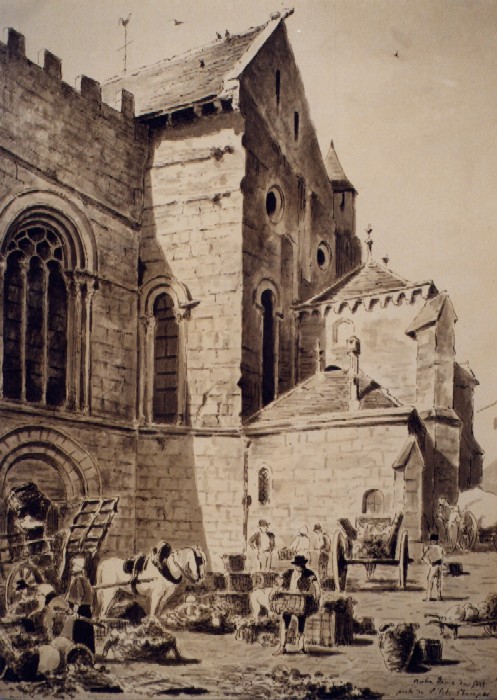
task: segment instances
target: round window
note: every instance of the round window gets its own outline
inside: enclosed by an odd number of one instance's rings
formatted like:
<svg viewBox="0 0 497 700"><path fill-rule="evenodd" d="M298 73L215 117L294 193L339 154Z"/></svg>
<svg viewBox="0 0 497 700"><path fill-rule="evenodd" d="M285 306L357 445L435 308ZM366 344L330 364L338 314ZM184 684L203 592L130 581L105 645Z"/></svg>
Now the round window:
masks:
<svg viewBox="0 0 497 700"><path fill-rule="evenodd" d="M284 200L282 192L278 186L272 186L268 191L266 197L266 212L271 222L278 223L281 219L283 215L284 205Z"/></svg>
<svg viewBox="0 0 497 700"><path fill-rule="evenodd" d="M319 244L316 257L319 268L326 271L329 267L332 257L331 251L329 245L324 241Z"/></svg>

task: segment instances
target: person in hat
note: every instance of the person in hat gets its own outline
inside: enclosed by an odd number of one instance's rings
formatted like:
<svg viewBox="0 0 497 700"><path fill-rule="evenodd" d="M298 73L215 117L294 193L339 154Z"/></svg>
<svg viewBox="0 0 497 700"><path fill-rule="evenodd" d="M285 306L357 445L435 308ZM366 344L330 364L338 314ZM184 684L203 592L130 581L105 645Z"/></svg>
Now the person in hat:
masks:
<svg viewBox="0 0 497 700"><path fill-rule="evenodd" d="M269 524L265 519L260 519L258 525L258 530L249 540L249 545L252 549L257 551L257 557L260 571L270 571L271 569L272 557L275 546L275 535L268 530Z"/></svg>
<svg viewBox="0 0 497 700"><path fill-rule="evenodd" d="M439 543L439 538L438 534L434 533L430 535L430 543L423 552L422 561L427 564L428 568L427 581L427 585L425 601L442 600L442 575L444 551Z"/></svg>
<svg viewBox="0 0 497 700"><path fill-rule="evenodd" d="M331 540L328 534L324 532L320 524L316 524L313 529L314 537L314 550L316 551L317 555L318 575L321 582L327 577L328 572L329 554L331 547Z"/></svg>
<svg viewBox="0 0 497 700"><path fill-rule="evenodd" d="M297 622L297 637L296 644L298 653L306 653L304 632L307 617L317 612L319 608L319 602L321 594L320 586L317 577L313 571L307 567L308 560L305 556L297 554L291 562L294 568L283 573L281 586L279 591L306 595L306 602L303 612L295 615ZM292 612L282 612L280 627L280 643L273 655L287 654L288 630L293 616Z"/></svg>
<svg viewBox="0 0 497 700"><path fill-rule="evenodd" d="M309 537L307 525L302 525L299 529L297 535L291 543L289 547L290 551L295 555L300 555L306 557L309 562L310 558L311 544Z"/></svg>

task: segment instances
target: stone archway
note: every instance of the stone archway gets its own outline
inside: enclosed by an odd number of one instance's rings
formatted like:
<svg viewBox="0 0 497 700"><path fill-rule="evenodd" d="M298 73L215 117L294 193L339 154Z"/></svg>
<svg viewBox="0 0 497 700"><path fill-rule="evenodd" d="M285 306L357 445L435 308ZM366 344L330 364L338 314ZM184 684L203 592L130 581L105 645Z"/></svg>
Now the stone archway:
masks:
<svg viewBox="0 0 497 700"><path fill-rule="evenodd" d="M36 482L41 491L45 487L56 500L75 501L90 495L99 496L102 489L100 473L93 459L85 449L71 438L60 431L45 427L35 427L25 426L10 431L0 437L0 494L3 504L7 490L20 483L22 479Z"/></svg>

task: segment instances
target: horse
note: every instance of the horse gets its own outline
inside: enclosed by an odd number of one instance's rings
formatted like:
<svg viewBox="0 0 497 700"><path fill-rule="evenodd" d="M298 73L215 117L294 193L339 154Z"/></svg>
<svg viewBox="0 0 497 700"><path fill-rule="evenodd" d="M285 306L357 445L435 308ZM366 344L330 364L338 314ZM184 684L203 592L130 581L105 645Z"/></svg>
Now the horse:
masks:
<svg viewBox="0 0 497 700"><path fill-rule="evenodd" d="M173 551L168 544L163 542L156 547L142 562L138 577L125 572L125 560L117 557L108 558L98 565L96 576L97 616L103 618L107 616L120 591L126 591L149 601L149 619L160 617L167 601L173 593L177 585L184 580L195 584L201 582L205 575L206 559L205 553L198 547L187 547Z"/></svg>

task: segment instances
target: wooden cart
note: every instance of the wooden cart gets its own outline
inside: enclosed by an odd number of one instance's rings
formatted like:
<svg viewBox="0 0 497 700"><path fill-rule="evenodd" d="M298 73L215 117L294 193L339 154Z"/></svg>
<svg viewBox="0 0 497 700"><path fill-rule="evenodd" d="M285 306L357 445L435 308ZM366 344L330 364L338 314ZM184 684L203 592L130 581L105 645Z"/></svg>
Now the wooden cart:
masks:
<svg viewBox="0 0 497 700"><path fill-rule="evenodd" d="M377 565L394 566L398 568L399 584L401 588L406 588L409 561L408 544L408 532L402 528L403 515L399 512L394 518L365 515L357 517L354 528L348 519L339 519L339 527L333 534L331 552L332 573L336 590L344 592L346 585L348 566L360 564L365 567L368 581L373 575Z"/></svg>
<svg viewBox="0 0 497 700"><path fill-rule="evenodd" d="M18 583L22 580L31 588L41 583L50 583L57 593L64 593L65 582L63 576L68 558L80 554L85 554L92 558L97 553L106 535L116 511L119 498L88 498L80 502L67 530L56 533L53 537L25 538L18 534L7 533L0 536L0 563L4 589L5 611L15 602Z"/></svg>
<svg viewBox="0 0 497 700"><path fill-rule="evenodd" d="M427 613L424 617L430 617L428 624L434 624L438 625L441 633L444 634L446 628L452 632L454 640L458 638L459 629L462 627L477 628L483 628L486 635L490 636L497 637L497 619L491 619L471 621L457 621L449 620L443 616L432 613Z"/></svg>

